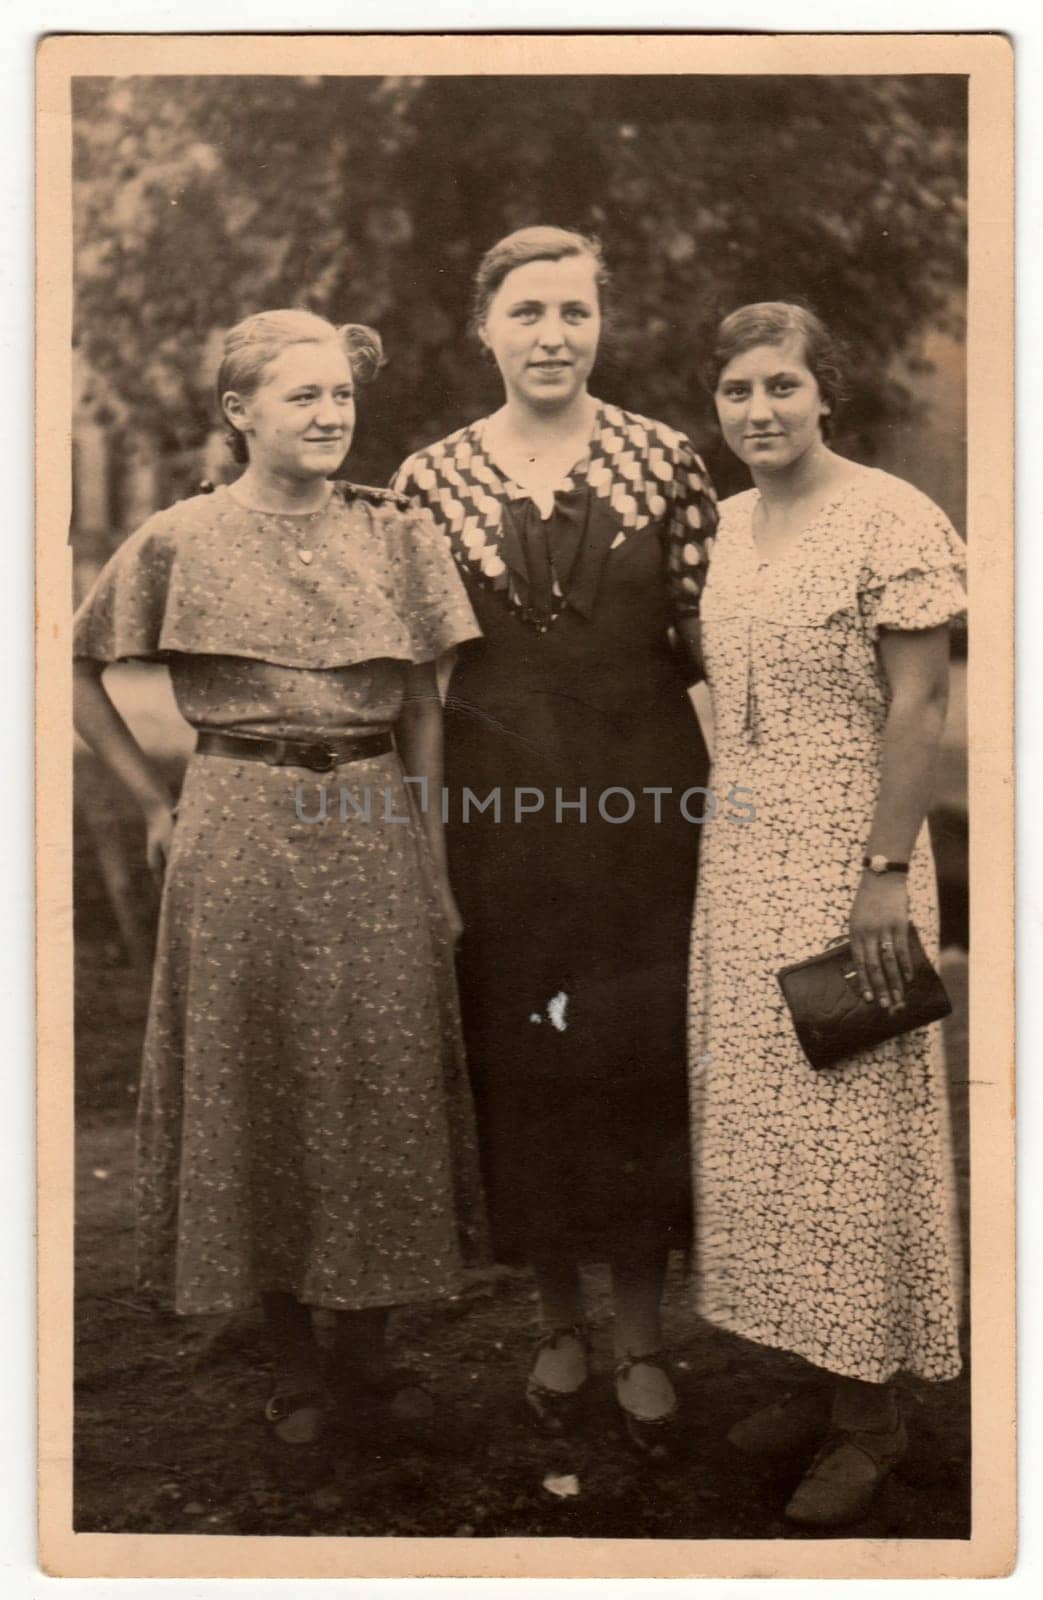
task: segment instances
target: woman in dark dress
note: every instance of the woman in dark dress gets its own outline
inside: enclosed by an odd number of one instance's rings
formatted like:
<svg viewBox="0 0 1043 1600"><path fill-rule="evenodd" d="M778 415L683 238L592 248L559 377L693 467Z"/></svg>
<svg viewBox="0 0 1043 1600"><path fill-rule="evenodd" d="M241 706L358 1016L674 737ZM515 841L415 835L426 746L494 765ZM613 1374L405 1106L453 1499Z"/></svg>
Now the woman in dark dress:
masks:
<svg viewBox="0 0 1043 1600"><path fill-rule="evenodd" d="M483 639L458 657L446 702L446 815L451 874L464 923L459 965L465 1033L481 1128L485 1177L499 1256L533 1264L544 1324L525 1393L533 1413L554 1432L563 1429L589 1374L578 1266L584 1259L611 1263L615 1306L616 1393L626 1431L638 1449L667 1450L678 1404L661 1348L660 1303L668 1251L688 1246L690 1218L684 1035L685 967L708 761L674 628L683 633L696 613L716 505L702 464L681 433L593 398L586 386L598 349L604 269L596 242L556 228L534 227L511 234L487 252L477 275L475 325L505 384L503 408L407 459L394 485L429 508L445 532L481 624Z"/></svg>

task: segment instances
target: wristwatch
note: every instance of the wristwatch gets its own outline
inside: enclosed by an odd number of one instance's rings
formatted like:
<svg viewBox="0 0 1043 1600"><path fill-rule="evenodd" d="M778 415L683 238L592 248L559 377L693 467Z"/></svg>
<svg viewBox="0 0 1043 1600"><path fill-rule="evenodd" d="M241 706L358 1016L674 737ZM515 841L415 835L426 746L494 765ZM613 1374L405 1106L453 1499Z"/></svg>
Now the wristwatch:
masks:
<svg viewBox="0 0 1043 1600"><path fill-rule="evenodd" d="M892 872L896 872L904 875L909 873L909 862L892 861L882 854L866 855L863 859L863 868L877 876Z"/></svg>

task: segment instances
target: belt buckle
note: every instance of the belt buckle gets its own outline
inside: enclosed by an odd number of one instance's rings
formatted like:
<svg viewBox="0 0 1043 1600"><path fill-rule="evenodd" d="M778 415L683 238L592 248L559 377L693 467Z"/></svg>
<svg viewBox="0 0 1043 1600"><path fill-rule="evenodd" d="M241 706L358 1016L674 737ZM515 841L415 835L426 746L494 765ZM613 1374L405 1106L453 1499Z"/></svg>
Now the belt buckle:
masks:
<svg viewBox="0 0 1043 1600"><path fill-rule="evenodd" d="M301 754L301 763L310 770L321 772L330 772L338 765L339 757L338 751L327 742L319 742L307 747Z"/></svg>

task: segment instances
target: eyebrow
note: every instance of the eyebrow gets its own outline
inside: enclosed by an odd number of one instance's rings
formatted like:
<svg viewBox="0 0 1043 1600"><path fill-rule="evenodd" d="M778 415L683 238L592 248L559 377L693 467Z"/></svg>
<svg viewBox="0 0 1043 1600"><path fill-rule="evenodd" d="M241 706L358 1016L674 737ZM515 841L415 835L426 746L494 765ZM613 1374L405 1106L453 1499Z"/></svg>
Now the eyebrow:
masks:
<svg viewBox="0 0 1043 1600"><path fill-rule="evenodd" d="M511 311L533 307L541 307L549 303L533 296L529 296L512 303L507 308ZM578 308L589 309L592 303L591 301L582 297L570 297L569 299L561 301L560 305L564 308Z"/></svg>
<svg viewBox="0 0 1043 1600"><path fill-rule="evenodd" d="M794 369L781 369L776 372L768 375L765 381L770 382L777 381L781 378L799 378L799 373ZM720 379L722 384L749 383L751 379L743 377L733 377Z"/></svg>

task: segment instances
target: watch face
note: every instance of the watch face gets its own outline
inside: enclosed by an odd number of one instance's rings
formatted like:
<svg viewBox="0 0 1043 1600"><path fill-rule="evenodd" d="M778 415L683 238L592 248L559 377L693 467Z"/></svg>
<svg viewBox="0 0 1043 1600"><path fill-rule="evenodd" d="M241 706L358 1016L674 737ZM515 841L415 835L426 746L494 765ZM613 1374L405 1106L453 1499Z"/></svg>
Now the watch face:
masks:
<svg viewBox="0 0 1043 1600"><path fill-rule="evenodd" d="M885 872L887 867L887 858L882 855L874 855L869 858L869 869L876 874L881 874Z"/></svg>

